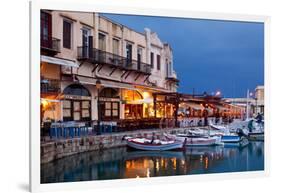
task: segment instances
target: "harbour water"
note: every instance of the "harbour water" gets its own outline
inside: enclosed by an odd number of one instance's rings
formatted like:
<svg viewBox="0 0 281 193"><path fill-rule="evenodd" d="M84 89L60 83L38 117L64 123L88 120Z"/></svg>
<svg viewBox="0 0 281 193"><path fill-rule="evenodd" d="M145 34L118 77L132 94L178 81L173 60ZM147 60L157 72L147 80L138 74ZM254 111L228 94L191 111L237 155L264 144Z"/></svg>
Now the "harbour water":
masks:
<svg viewBox="0 0 281 193"><path fill-rule="evenodd" d="M198 147L188 148L184 151L165 151L161 152L141 151L132 150L125 147L109 149L102 151L89 152L78 154L64 158L45 164L41 164L41 183L71 182L82 181L116 179L120 179L144 177L170 176L179 175L204 174L213 173L232 172L253 171L264 170L264 142L258 141L251 141L248 145L243 147L237 146L228 146Z"/></svg>

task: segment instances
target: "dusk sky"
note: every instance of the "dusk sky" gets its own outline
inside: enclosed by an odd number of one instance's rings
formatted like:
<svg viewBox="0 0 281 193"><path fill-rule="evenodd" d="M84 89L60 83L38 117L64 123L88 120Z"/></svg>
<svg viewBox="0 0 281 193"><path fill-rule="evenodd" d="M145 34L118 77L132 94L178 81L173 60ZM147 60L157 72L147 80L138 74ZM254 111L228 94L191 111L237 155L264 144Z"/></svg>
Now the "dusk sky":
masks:
<svg viewBox="0 0 281 193"><path fill-rule="evenodd" d="M140 32L144 32L144 28L147 27L156 32L162 41L170 44L173 50L174 62L174 68L180 81L180 86L177 92L192 93L194 88L196 94L205 92L211 94L219 90L224 97L245 97L248 88L253 92L256 86L264 84L264 25L261 23L237 22L191 19L172 18L160 17L134 16L124 15L102 14L107 17Z"/></svg>

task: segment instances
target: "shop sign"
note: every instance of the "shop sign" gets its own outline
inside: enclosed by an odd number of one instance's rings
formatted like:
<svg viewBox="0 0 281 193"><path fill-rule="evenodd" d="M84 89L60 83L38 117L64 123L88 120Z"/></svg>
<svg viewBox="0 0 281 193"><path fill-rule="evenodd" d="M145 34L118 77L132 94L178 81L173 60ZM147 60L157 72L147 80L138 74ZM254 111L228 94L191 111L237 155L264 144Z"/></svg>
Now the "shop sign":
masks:
<svg viewBox="0 0 281 193"><path fill-rule="evenodd" d="M91 97L87 96L72 95L64 95L64 97L62 98L66 99L81 100L91 100Z"/></svg>
<svg viewBox="0 0 281 193"><path fill-rule="evenodd" d="M109 98L101 97L100 96L99 101L110 102L118 102L121 100L118 98Z"/></svg>

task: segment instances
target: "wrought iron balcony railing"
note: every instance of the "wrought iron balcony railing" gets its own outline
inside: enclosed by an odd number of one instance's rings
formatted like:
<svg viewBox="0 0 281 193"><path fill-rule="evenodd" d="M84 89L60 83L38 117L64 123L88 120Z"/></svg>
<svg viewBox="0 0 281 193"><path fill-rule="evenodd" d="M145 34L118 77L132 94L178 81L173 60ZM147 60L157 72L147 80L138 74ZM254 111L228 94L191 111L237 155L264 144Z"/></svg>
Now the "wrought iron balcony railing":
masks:
<svg viewBox="0 0 281 193"><path fill-rule="evenodd" d="M59 53L60 51L60 39L55 38L50 36L45 36L41 34L41 49L47 50L55 53Z"/></svg>
<svg viewBox="0 0 281 193"><path fill-rule="evenodd" d="M93 48L85 47L79 47L77 48L78 52L78 60L88 60L93 63L110 65L121 69L128 70L138 71L146 74L150 74L151 72L151 65L148 64L140 61L130 59L119 55L113 54L108 52Z"/></svg>
<svg viewBox="0 0 281 193"><path fill-rule="evenodd" d="M41 77L41 93L60 93L60 80L54 79L47 79L43 77Z"/></svg>

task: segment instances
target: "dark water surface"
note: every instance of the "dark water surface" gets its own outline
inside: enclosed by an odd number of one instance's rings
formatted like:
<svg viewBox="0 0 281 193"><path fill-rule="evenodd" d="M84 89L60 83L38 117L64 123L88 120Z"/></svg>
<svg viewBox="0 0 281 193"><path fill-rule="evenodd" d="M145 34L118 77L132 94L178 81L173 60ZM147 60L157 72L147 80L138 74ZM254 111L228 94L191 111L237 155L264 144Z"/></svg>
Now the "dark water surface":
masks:
<svg viewBox="0 0 281 193"><path fill-rule="evenodd" d="M168 176L179 175L202 174L212 173L250 171L264 170L264 142L250 142L246 147L225 147L221 146L207 147L199 147L187 148L185 152L179 151L165 151L161 152L141 151L130 150L125 147L106 150L99 152L99 151L83 153L64 158L50 163L41 165L41 183L69 182L80 181L133 178L140 177Z"/></svg>

